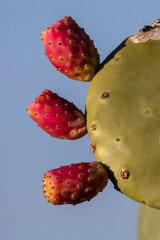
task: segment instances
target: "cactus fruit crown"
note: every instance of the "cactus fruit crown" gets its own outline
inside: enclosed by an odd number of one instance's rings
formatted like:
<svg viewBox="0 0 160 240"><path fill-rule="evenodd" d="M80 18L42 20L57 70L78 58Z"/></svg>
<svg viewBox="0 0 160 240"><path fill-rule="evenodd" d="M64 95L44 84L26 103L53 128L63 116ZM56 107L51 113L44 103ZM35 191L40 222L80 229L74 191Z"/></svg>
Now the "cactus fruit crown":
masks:
<svg viewBox="0 0 160 240"><path fill-rule="evenodd" d="M84 114L72 103L71 103L48 90L44 90L39 97L29 105L28 112L33 120L46 132L52 136L58 138L73 140L84 136L88 130L91 140L90 148L99 162L81 163L73 164L48 171L44 174L43 185L44 195L47 200L55 205L68 203L74 205L91 199L106 187L108 178L112 181L116 189L134 200L154 208L160 209L160 193L159 189L160 175L160 137L159 133L160 127L160 106L159 102L160 90L160 72L159 68L160 54L160 18L152 24L146 26L141 30L121 43L100 65L99 62L99 54L92 41L82 28L81 29L71 17L65 17L42 32L41 36L45 49L45 53L49 60L60 72L73 79L84 81L91 81L86 102L86 114Z"/></svg>

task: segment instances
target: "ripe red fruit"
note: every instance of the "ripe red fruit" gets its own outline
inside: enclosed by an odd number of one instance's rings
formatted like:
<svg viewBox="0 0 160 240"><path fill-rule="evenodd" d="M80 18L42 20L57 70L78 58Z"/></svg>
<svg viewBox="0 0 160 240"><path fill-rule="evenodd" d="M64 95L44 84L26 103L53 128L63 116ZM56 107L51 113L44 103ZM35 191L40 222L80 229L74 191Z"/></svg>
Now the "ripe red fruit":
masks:
<svg viewBox="0 0 160 240"><path fill-rule="evenodd" d="M70 140L79 138L83 136L87 133L84 114L72 103L62 98L55 93L52 92L48 90L44 90L28 107L27 109L30 116L38 125L41 128L48 133L53 137L63 139L70 139Z"/></svg>
<svg viewBox="0 0 160 240"><path fill-rule="evenodd" d="M44 195L47 200L54 205L71 204L75 205L76 204L91 200L95 196L106 187L108 180L108 176L106 170L102 167L101 163L94 161L90 162L78 163L61 167L57 169L51 170L44 174L43 185Z"/></svg>
<svg viewBox="0 0 160 240"><path fill-rule="evenodd" d="M62 19L53 24L41 33L41 38L44 44L45 49L45 53L48 58L53 65L62 73L71 78L77 80L86 81L90 81L94 75L96 69L99 64L100 58L99 60L99 55L95 47L93 42L85 32L83 28L80 28L74 20L69 16Z"/></svg>

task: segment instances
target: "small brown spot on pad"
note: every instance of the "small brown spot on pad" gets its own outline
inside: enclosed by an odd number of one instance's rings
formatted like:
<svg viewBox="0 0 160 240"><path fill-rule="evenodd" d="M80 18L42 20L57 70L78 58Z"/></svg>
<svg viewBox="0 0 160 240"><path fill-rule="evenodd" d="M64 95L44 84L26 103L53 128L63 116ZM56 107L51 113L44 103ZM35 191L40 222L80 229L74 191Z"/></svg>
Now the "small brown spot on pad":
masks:
<svg viewBox="0 0 160 240"><path fill-rule="evenodd" d="M97 128L96 124L94 123L92 123L90 127L90 131L95 131Z"/></svg>
<svg viewBox="0 0 160 240"><path fill-rule="evenodd" d="M116 62L121 58L117 57L113 60Z"/></svg>
<svg viewBox="0 0 160 240"><path fill-rule="evenodd" d="M94 142L93 141L90 145L90 149L94 154L96 150L96 143Z"/></svg>
<svg viewBox="0 0 160 240"><path fill-rule="evenodd" d="M100 98L104 100L104 99L108 99L109 97L109 92L104 92L106 91L103 92L100 94Z"/></svg>
<svg viewBox="0 0 160 240"><path fill-rule="evenodd" d="M151 108L146 108L148 109L145 109L144 113L148 115L149 114L151 114Z"/></svg>
<svg viewBox="0 0 160 240"><path fill-rule="evenodd" d="M125 167L121 169L120 174L121 179L128 179L130 176L130 171Z"/></svg>
<svg viewBox="0 0 160 240"><path fill-rule="evenodd" d="M115 141L118 142L120 142L120 138L118 137L116 137Z"/></svg>

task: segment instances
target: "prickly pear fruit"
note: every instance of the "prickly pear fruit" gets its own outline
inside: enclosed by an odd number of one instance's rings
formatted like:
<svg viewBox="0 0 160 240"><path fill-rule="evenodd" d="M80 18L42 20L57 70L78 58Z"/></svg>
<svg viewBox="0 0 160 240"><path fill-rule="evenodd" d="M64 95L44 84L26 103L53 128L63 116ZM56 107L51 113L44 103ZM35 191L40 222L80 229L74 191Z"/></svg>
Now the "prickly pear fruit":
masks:
<svg viewBox="0 0 160 240"><path fill-rule="evenodd" d="M68 139L70 140L77 139L83 136L87 133L85 122L85 117L83 113L72 103L64 99L56 94L48 90L44 90L29 106L27 109L30 116L38 125L41 128L53 137L63 139Z"/></svg>
<svg viewBox="0 0 160 240"><path fill-rule="evenodd" d="M108 180L108 176L106 171L101 164L95 161L90 162L78 163L61 167L57 169L51 170L44 174L43 185L44 195L47 200L51 203L55 205L68 204L73 204L73 205L87 201L91 200L95 196L106 187Z"/></svg>
<svg viewBox="0 0 160 240"><path fill-rule="evenodd" d="M98 160L102 162L108 170L109 176L116 188L126 195L135 200L152 207L160 209L160 114L160 19L149 26L147 26L138 33L125 40L114 52L109 55L99 68L97 73L92 80L90 85L86 104L87 122L88 132L91 138L91 148Z"/></svg>
<svg viewBox="0 0 160 240"><path fill-rule="evenodd" d="M57 70L64 74L70 78L77 80L84 81L90 81L92 78L99 63L99 55L93 43L85 32L83 28L80 28L74 20L70 17L66 17L56 22L58 23L52 25L42 32L41 37L44 44L45 49L45 53L48 58L53 65L57 68Z"/></svg>

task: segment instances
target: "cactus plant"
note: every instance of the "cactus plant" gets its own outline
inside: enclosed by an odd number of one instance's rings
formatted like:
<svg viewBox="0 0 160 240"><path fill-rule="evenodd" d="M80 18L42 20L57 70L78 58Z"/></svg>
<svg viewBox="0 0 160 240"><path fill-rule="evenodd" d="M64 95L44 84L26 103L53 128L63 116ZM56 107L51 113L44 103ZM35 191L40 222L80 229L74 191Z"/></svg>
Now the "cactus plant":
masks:
<svg viewBox="0 0 160 240"><path fill-rule="evenodd" d="M96 62L90 70L91 74L88 79L89 72L79 75L78 80L87 81L91 80L86 103L86 115L87 129L91 139L91 143L90 148L99 162L101 162L104 168L108 174L116 189L134 200L155 208L160 209L160 193L159 189L160 175L160 135L159 137L160 124L159 120L160 116L159 106L160 86L160 72L159 68L160 54L160 19L153 23L152 25L146 26L136 34L128 38L124 41L97 67L99 56L94 46L92 45L95 55L94 57ZM57 46L52 48L51 42L57 41L58 36L55 29L56 25L50 25L54 27L51 41L49 34L43 31L41 36L44 43L47 56L56 52L55 57L57 56ZM65 17L64 20L59 20L57 23L62 25L67 24L75 24L70 17ZM77 80L77 77L66 74L66 62L60 61L64 63L60 68L61 72L69 77ZM81 46L78 41L76 49L77 58L82 57L79 54ZM71 50L65 42L62 55ZM89 49L90 42L89 39L86 43ZM76 27L80 32L82 28ZM62 31L64 37L66 33ZM52 62L56 68L56 63ZM95 76L92 75L96 71ZM77 67L77 62L74 66Z"/></svg>
<svg viewBox="0 0 160 240"><path fill-rule="evenodd" d="M87 119L87 126L89 134L91 138L91 148L98 160L102 162L108 171L110 178L113 182L116 188L129 197L137 201L156 208L160 208L160 191L159 187L160 179L160 137L159 133L160 127L160 105L159 101L160 95L160 70L159 66L160 58L160 20L158 20L151 25L145 27L140 32L128 38L100 65L99 70L90 83L86 105Z"/></svg>

